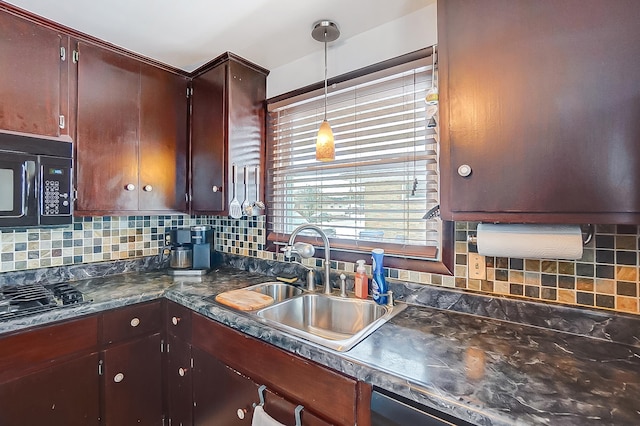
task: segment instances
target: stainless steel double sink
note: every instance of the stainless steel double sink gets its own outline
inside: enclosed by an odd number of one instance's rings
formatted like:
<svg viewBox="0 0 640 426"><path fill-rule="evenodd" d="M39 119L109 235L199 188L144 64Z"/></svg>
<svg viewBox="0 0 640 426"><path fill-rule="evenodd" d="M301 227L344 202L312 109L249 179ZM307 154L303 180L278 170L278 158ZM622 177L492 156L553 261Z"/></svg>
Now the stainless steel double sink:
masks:
<svg viewBox="0 0 640 426"><path fill-rule="evenodd" d="M354 297L344 297L307 292L295 286L281 282L268 282L251 286L245 289L272 296L275 301L272 305L249 313L268 325L298 337L337 351L348 351L386 322L402 311L407 305L401 304L393 306L379 305L368 299L358 299Z"/></svg>

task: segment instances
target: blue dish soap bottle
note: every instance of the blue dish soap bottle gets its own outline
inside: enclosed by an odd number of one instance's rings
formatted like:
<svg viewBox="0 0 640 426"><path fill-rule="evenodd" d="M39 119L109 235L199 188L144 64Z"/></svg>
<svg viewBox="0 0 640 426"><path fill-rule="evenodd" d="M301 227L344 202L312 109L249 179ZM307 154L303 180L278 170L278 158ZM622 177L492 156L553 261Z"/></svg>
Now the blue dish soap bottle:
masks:
<svg viewBox="0 0 640 426"><path fill-rule="evenodd" d="M387 304L388 296L387 297L388 289L384 276L383 260L384 254L384 249L374 249L372 252L372 267L373 271L372 282L372 296L375 302L381 305Z"/></svg>

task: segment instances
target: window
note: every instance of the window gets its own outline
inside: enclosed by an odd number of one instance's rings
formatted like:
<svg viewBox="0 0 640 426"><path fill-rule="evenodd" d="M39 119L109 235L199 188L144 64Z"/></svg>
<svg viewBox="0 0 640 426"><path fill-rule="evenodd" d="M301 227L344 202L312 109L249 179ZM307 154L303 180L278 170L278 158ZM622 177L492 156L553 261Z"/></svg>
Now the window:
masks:
<svg viewBox="0 0 640 426"><path fill-rule="evenodd" d="M353 261L369 254L372 248L384 248L387 255L404 261L396 265L385 260L385 266L408 267L407 260L442 261L443 233L449 234L451 224L443 224L439 218L424 219L425 214L439 205L438 188L438 135L437 116L429 117L426 112L425 95L432 86L433 67L430 48L371 68L375 71L357 72L355 77L343 76L332 80L327 102L327 117L332 127L336 142L336 160L324 164L315 160L315 138L324 113L324 91L320 89L269 101L268 110L267 165L268 239L272 244L284 243L294 228L305 223L313 223L322 228L331 240L332 259ZM426 270L422 268L410 267L415 270Z"/></svg>

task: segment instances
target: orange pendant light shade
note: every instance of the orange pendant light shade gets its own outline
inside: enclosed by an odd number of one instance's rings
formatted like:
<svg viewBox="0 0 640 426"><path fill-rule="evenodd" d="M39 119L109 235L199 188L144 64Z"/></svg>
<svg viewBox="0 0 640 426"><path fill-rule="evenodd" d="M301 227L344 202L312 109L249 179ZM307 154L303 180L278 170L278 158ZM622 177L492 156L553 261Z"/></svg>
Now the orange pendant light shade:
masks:
<svg viewBox="0 0 640 426"><path fill-rule="evenodd" d="M331 161L335 160L335 149L334 138L333 133L328 121L324 120L321 125L318 132L317 136L316 145L316 160L321 161Z"/></svg>

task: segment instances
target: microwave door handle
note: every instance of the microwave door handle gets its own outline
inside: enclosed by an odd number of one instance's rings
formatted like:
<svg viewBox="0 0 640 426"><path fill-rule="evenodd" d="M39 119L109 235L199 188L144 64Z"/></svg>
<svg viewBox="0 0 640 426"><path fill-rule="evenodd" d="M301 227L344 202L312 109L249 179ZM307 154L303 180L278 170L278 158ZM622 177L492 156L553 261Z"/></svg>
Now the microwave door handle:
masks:
<svg viewBox="0 0 640 426"><path fill-rule="evenodd" d="M27 208L29 190L28 171L28 166L26 161L22 163L21 184L21 200L20 211L18 217L22 217L25 216Z"/></svg>

